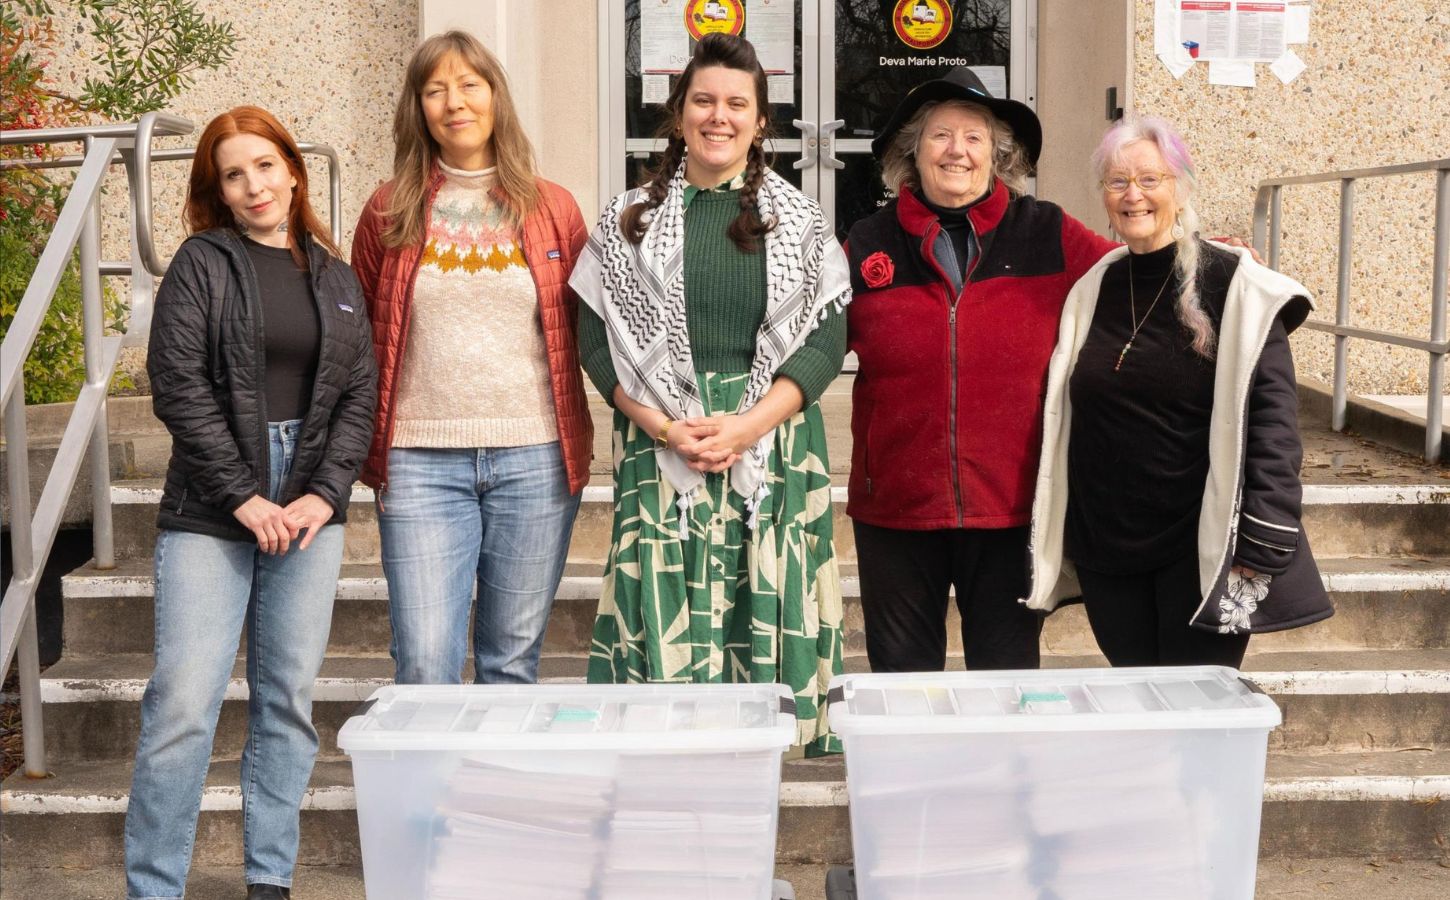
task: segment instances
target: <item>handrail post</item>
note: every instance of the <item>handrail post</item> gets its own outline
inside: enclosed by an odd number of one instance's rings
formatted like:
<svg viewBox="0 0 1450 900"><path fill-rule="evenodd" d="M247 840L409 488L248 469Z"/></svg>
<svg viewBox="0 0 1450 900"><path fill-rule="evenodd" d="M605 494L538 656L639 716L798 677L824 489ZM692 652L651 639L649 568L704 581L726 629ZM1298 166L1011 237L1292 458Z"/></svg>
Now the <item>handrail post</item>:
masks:
<svg viewBox="0 0 1450 900"><path fill-rule="evenodd" d="M1275 185L1272 189L1271 198L1271 206L1268 235L1267 266L1278 271L1280 254L1282 213L1281 198L1282 186Z"/></svg>
<svg viewBox="0 0 1450 900"><path fill-rule="evenodd" d="M86 382L92 386L110 381L111 373L104 370L102 346L105 325L103 295L99 267L101 253L100 242L100 194L92 201L83 222L78 244L79 254L79 271L82 289L82 323ZM109 438L107 406L102 402L92 429L89 452L92 496L93 553L97 568L108 569L115 567L110 481ZM93 141L87 138L84 151L91 154Z"/></svg>
<svg viewBox="0 0 1450 900"><path fill-rule="evenodd" d="M11 550L11 583L38 579L32 535L33 521L30 496L28 442L26 428L23 369L16 377L14 390L4 409L10 506ZM24 732L23 741L25 775L34 778L47 777L40 697L38 652L34 605L34 593L26 594L27 607L20 619L19 635L15 645Z"/></svg>
<svg viewBox="0 0 1450 900"><path fill-rule="evenodd" d="M1343 178L1340 183L1340 199L1337 294L1336 301L1336 325L1342 327L1348 325L1351 273L1354 200L1354 178ZM1338 433L1346 428L1347 395L1347 336L1340 334L1335 334L1335 345L1331 428Z"/></svg>
<svg viewBox="0 0 1450 900"><path fill-rule="evenodd" d="M330 200L329 206L330 222L330 228L334 242L340 246L342 241L342 210L340 161L334 152L327 157L328 165Z"/></svg>
<svg viewBox="0 0 1450 900"><path fill-rule="evenodd" d="M1432 272L1431 309L1431 340L1436 343L1446 341L1447 320L1447 271L1450 267L1450 168L1441 168L1436 171L1436 207L1434 231L1434 256ZM1425 459L1432 463L1440 461L1442 450L1443 408L1443 385L1445 374L1445 353L1431 351L1429 358L1429 380L1427 386L1427 423L1425 447Z"/></svg>

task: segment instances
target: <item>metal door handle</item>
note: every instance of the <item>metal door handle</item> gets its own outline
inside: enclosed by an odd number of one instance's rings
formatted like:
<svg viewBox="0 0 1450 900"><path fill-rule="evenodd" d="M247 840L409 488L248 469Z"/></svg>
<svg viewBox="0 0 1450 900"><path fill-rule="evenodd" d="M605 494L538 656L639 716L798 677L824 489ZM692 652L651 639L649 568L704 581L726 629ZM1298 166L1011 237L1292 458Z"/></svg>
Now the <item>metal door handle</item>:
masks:
<svg viewBox="0 0 1450 900"><path fill-rule="evenodd" d="M845 168L845 163L834 155L834 141L833 134L845 125L845 120L838 119L824 124L820 128L819 152L821 164L828 169L837 170Z"/></svg>
<svg viewBox="0 0 1450 900"><path fill-rule="evenodd" d="M817 128L816 123L799 119L793 119L792 124L802 131L802 154L800 159L792 163L794 169L801 170L814 166L818 160L818 149Z"/></svg>

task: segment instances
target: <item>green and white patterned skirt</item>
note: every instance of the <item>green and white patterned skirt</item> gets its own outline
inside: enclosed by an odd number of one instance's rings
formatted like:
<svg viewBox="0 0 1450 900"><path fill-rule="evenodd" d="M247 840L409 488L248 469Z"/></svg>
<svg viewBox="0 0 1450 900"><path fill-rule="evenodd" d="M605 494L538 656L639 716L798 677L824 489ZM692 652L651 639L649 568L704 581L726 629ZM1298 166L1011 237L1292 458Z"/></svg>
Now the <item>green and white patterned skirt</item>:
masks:
<svg viewBox="0 0 1450 900"><path fill-rule="evenodd" d="M826 721L826 693L831 677L842 672L842 599L833 539L829 470L822 414L816 403L779 425L768 465L770 493L761 505L756 529L747 529L743 498L729 488L729 472L709 475L688 514L688 541L679 540L676 492L658 470L653 440L621 413L615 412L613 442L615 501L611 548L590 650L590 682L784 683L796 694L798 739L810 756L841 750ZM707 415L736 411L747 381L747 374L700 373L699 382Z"/></svg>

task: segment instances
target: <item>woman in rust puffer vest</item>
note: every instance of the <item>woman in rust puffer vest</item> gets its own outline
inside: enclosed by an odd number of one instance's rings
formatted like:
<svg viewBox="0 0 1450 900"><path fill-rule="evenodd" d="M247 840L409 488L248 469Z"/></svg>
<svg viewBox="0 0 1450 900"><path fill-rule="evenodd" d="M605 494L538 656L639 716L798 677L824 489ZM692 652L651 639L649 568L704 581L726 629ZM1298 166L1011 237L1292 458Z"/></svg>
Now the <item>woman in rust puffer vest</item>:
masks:
<svg viewBox="0 0 1450 900"><path fill-rule="evenodd" d="M422 42L410 62L396 112L394 178L371 197L355 231L352 260L368 300L380 373L377 424L362 480L377 490L383 564L388 584L397 683L457 683L463 668L471 611L476 682L535 682L544 629L563 568L581 490L587 480L592 431L578 360L575 328L577 301L566 282L587 234L577 204L562 188L539 178L499 61L469 34L452 30Z"/></svg>

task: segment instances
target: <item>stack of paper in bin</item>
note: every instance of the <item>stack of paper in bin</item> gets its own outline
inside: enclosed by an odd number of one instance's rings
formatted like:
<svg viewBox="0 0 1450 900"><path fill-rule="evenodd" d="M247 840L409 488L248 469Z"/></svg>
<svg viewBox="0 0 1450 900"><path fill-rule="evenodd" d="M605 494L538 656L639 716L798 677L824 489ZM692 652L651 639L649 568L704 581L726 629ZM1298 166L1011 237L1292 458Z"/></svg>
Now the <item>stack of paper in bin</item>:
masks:
<svg viewBox="0 0 1450 900"><path fill-rule="evenodd" d="M490 896L539 898L543 900L588 900L604 848L604 827L610 808L613 778L565 773L548 773L521 770L465 759L449 781L439 808L429 876L428 900L461 900L478 897L484 884Z"/></svg>
<svg viewBox="0 0 1450 900"><path fill-rule="evenodd" d="M1031 787L1025 806L1034 836L1052 851L1050 888L1063 900L1110 900L1130 889L1135 896L1169 896L1190 900L1204 896L1202 848L1205 844L1184 791L1186 781L1179 758L1171 753L1149 758L1134 750L1137 742L1131 735L1120 743L1095 743L1091 753L1081 744L1024 742L1020 748L1023 781ZM1112 804L1102 804L1102 796L1112 796Z"/></svg>
<svg viewBox="0 0 1450 900"><path fill-rule="evenodd" d="M602 883L602 896L643 900L707 896L715 900L759 898L761 877L767 877L774 855L772 824L775 804L774 770L740 754L622 754L619 760L614 814L609 824L609 838Z"/></svg>

